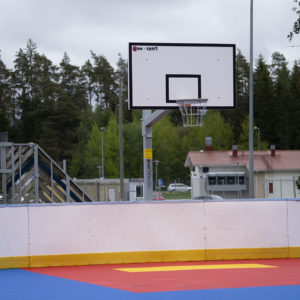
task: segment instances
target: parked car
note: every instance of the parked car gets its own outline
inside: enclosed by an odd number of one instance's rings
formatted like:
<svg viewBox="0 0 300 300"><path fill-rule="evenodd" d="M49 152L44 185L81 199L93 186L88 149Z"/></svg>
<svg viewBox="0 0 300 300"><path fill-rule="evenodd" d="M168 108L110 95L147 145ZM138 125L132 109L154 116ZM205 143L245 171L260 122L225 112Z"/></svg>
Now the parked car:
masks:
<svg viewBox="0 0 300 300"><path fill-rule="evenodd" d="M175 192L173 191L180 192L189 192L191 191L191 187L188 186L181 183L173 183L168 186L168 192Z"/></svg>
<svg viewBox="0 0 300 300"><path fill-rule="evenodd" d="M161 193L157 192L153 192L153 200L165 200L165 198Z"/></svg>
<svg viewBox="0 0 300 300"><path fill-rule="evenodd" d="M217 195L206 195L202 196L197 196L192 199L199 200L219 200L224 199L221 196Z"/></svg>

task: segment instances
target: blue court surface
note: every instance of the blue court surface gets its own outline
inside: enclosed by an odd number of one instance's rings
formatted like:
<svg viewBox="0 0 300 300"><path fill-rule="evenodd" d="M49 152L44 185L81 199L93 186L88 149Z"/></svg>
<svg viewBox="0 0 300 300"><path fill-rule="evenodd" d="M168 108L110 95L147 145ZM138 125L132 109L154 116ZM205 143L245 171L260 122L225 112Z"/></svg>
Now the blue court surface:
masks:
<svg viewBox="0 0 300 300"><path fill-rule="evenodd" d="M266 300L285 299L300 300L300 259L282 259L278 260L272 260L204 262L136 264L65 267L25 269L10 269L0 270L0 300L64 300L69 299L76 300L83 299L94 300L104 299L117 300L137 299L141 300L164 299L198 299L216 300L225 299L246 299L262 299Z"/></svg>

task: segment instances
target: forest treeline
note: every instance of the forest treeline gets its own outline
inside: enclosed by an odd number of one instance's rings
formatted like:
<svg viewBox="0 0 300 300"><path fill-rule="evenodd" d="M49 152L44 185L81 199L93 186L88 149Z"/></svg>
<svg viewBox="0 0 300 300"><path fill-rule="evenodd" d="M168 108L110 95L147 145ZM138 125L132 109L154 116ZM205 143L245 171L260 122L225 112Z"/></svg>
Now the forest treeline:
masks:
<svg viewBox="0 0 300 300"><path fill-rule="evenodd" d="M9 141L18 143L33 142L37 143L51 155L56 161L67 160L68 170L71 176L79 178L95 178L99 175L97 167L101 165L102 150L101 143L103 133L103 150L105 165L105 178L119 178L119 132L118 128L119 92L120 76L123 81L123 109L124 171L127 178L143 178L143 152L141 126L141 111L128 111L127 106L127 61L120 56L116 68L112 67L106 58L91 51L90 56L82 67L73 65L69 56L65 53L57 66L43 54L39 53L35 43L30 39L24 48L16 52L13 69L8 69L0 57L0 131L8 131ZM159 168L159 177L166 181L177 180L185 180L189 178L189 170L183 167L188 151L204 149L206 136L212 136L214 150L229 150L234 143L241 149L248 149L249 73L249 64L239 49L236 58L237 98L237 109L229 111L210 111L206 114L203 127L197 128L183 128L179 110L174 110L153 127L153 158L160 161ZM277 149L300 149L300 61L295 61L290 69L286 59L281 53L273 52L270 65L262 55L257 58L254 73L254 122L256 127L254 139L256 150L258 145L258 131L260 134L260 149L267 148L273 143Z"/></svg>

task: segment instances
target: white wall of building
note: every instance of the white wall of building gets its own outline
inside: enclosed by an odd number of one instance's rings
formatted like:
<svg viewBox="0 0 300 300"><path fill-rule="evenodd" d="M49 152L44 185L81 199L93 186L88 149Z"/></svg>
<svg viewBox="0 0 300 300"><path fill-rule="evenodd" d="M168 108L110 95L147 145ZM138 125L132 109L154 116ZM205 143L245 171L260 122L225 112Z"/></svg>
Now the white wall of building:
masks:
<svg viewBox="0 0 300 300"><path fill-rule="evenodd" d="M264 187L263 196L259 196L260 194L256 189L255 191L256 197L261 197L277 199L284 198L300 198L300 191L296 188L295 181L300 175L300 173L295 171L274 171L272 172L259 172L263 176L256 176L254 180L262 180L262 182L255 182L255 186L263 185ZM194 171L191 172L191 176L192 198L202 195L207 195L211 193L206 190L207 173L202 173L202 168L198 166L195 166ZM209 167L209 172L246 172L245 167L241 165L237 166L233 165L231 166L215 166ZM224 193L218 191L217 193L225 198L239 198L238 192L234 192L228 193L225 189ZM241 191L240 196L248 197L248 191ZM273 193L270 193L269 187L269 183L273 183ZM246 182L247 186L248 184L247 180Z"/></svg>
<svg viewBox="0 0 300 300"><path fill-rule="evenodd" d="M127 203L105 203L54 205L40 205L19 207L9 206L0 207L0 257L65 254L120 252L144 251L209 249L273 247L300 247L300 202L298 198L298 201L247 201L205 202L195 201L183 202Z"/></svg>

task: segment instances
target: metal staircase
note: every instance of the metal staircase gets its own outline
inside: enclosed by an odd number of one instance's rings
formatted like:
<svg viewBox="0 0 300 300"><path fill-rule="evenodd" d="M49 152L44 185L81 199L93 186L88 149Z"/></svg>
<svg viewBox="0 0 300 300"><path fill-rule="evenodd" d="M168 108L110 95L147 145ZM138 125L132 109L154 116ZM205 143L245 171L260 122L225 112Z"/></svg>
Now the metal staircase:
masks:
<svg viewBox="0 0 300 300"><path fill-rule="evenodd" d="M6 142L0 142L0 177L1 181L0 198L0 204L44 203L82 202L89 202L93 201L59 165L44 151L36 144L32 143L24 144L18 144Z"/></svg>

